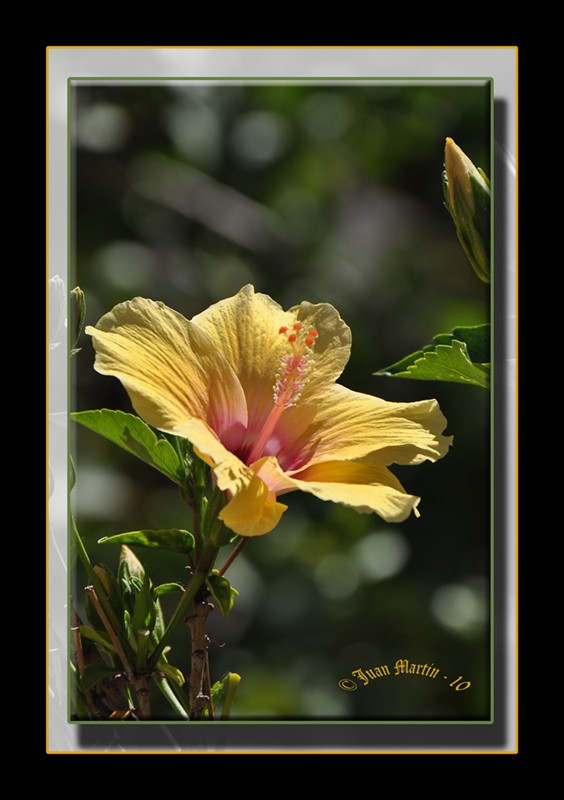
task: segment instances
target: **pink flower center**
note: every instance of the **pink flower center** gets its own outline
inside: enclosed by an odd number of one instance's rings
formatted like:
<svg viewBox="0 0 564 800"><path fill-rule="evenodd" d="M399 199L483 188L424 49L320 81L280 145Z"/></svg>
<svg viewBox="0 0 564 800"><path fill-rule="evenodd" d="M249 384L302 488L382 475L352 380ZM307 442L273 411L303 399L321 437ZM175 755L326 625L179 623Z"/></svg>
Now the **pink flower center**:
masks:
<svg viewBox="0 0 564 800"><path fill-rule="evenodd" d="M289 333L287 327L280 328L279 333L285 335L290 346L290 352L282 357L273 388L273 399L274 405L255 441L247 458L247 463L251 464L262 456L265 448L268 443L284 410L296 404L300 398L313 362L311 350L319 333L313 328L305 329L301 323L296 322Z"/></svg>

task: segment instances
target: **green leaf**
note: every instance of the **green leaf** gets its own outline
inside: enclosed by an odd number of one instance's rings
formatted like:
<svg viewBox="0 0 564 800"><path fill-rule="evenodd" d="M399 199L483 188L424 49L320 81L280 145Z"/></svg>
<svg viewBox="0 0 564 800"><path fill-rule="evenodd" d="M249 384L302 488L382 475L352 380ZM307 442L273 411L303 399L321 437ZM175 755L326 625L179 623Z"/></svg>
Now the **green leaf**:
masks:
<svg viewBox="0 0 564 800"><path fill-rule="evenodd" d="M490 324L483 324L475 326L458 327L454 328L451 335L452 339L464 342L467 346L469 356L472 362L479 363L490 363Z"/></svg>
<svg viewBox="0 0 564 800"><path fill-rule="evenodd" d="M189 702L180 688L173 680L171 684L165 679L153 674L153 679L160 690L166 699L181 719L188 721L190 720L189 713Z"/></svg>
<svg viewBox="0 0 564 800"><path fill-rule="evenodd" d="M100 580L100 582L106 591L107 596L111 606L116 615L117 619L122 618L123 612L123 605L120 594L118 582L110 569L103 564L93 566L93 570Z"/></svg>
<svg viewBox="0 0 564 800"><path fill-rule="evenodd" d="M226 673L221 679L215 682L211 688L211 698L214 709L218 706L221 701L229 680L230 673Z"/></svg>
<svg viewBox="0 0 564 800"><path fill-rule="evenodd" d="M81 636L90 639L100 645L106 652L114 653L115 649L111 641L108 636L97 631L90 626L80 625L80 632Z"/></svg>
<svg viewBox="0 0 564 800"><path fill-rule="evenodd" d="M111 543L125 545L125 544L154 549L159 549L182 554L189 554L194 548L195 544L193 535L187 531L180 529L169 529L167 530L147 530L133 531L102 538L98 540L98 544L107 543Z"/></svg>
<svg viewBox="0 0 564 800"><path fill-rule="evenodd" d="M137 632L136 643L137 648L136 661L136 666L138 670L144 670L147 663L147 656L149 643L151 636L151 632L147 629L142 629Z"/></svg>
<svg viewBox="0 0 564 800"><path fill-rule="evenodd" d="M70 688L71 704L71 709L74 708L73 715L78 719L82 720L91 718L88 706L85 700L79 674L77 669L73 663L69 661Z"/></svg>
<svg viewBox="0 0 564 800"><path fill-rule="evenodd" d="M156 618L154 628L151 637L151 641L157 646L164 633L166 628L162 608L157 594L156 596L153 588L152 591L155 598L155 604Z"/></svg>
<svg viewBox="0 0 564 800"><path fill-rule="evenodd" d="M180 669L172 665L167 663L159 662L157 667L158 671L165 675L169 680L173 681L176 685L181 686L185 684L185 679L183 674Z"/></svg>
<svg viewBox="0 0 564 800"><path fill-rule="evenodd" d="M154 601L150 587L150 578L145 574L141 590L136 596L131 623L133 629L137 634L142 631L146 631L150 634L154 627L157 614Z"/></svg>
<svg viewBox="0 0 564 800"><path fill-rule="evenodd" d="M157 437L153 430L138 417L124 412L106 409L71 413L71 417L77 422L108 439L151 466L179 485L183 485L184 469L174 448L169 441Z"/></svg>
<svg viewBox="0 0 564 800"><path fill-rule="evenodd" d="M490 326L486 324L472 327L457 327L449 334L438 334L433 339L433 343L410 355L384 369L377 371L375 375L424 380L436 380L460 383L488 388L490 373Z"/></svg>
<svg viewBox="0 0 564 800"><path fill-rule="evenodd" d="M84 692L90 689L101 680L106 677L113 677L120 672L114 667L110 667L100 664L88 664L81 678L81 685Z"/></svg>
<svg viewBox="0 0 564 800"><path fill-rule="evenodd" d="M229 719L235 694L241 680L240 674L235 673L228 673L228 678L225 696L222 710L221 719L224 720Z"/></svg>
<svg viewBox="0 0 564 800"><path fill-rule="evenodd" d="M153 592L155 596L159 597L166 594L177 592L182 592L184 589L180 584L176 583L166 583L160 585L153 588Z"/></svg>
<svg viewBox="0 0 564 800"><path fill-rule="evenodd" d="M222 720L228 719L230 715L235 693L239 685L241 678L237 673L227 673L223 678L215 682L211 689L211 697L213 708L217 709L223 698L223 705L221 717Z"/></svg>
<svg viewBox="0 0 564 800"><path fill-rule="evenodd" d="M213 570L206 580L207 585L213 597L219 605L222 615L227 616L234 604L234 597L239 594L237 590L232 587L228 579L221 575L217 570Z"/></svg>

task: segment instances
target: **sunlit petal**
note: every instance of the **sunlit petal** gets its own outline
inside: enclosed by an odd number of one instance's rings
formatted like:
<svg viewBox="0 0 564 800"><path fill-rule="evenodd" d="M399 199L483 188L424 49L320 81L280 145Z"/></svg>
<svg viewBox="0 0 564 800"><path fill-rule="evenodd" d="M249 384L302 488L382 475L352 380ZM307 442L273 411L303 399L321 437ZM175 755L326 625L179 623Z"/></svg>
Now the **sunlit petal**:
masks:
<svg viewBox="0 0 564 800"><path fill-rule="evenodd" d="M205 333L182 316L162 303L141 298L116 305L113 310L101 318L96 327L87 327L86 332L92 335L96 353L95 367L98 372L118 377L128 392L134 408L145 421L162 430L175 432L186 418L195 417L203 420L226 441L236 445L244 433L247 422L246 404L241 386L232 368Z"/></svg>
<svg viewBox="0 0 564 800"><path fill-rule="evenodd" d="M234 297L220 301L192 318L192 323L202 330L213 343L216 350L222 353L238 377L246 397L249 417L257 425L267 416L272 405L273 389L276 372L285 349L285 343L279 333L280 326L290 326L294 318L267 295L254 293L254 287L247 285Z"/></svg>
<svg viewBox="0 0 564 800"><path fill-rule="evenodd" d="M235 296L219 302L192 318L192 322L206 332L237 374L246 396L251 431L260 428L272 407L274 384L283 356L290 351L287 339L279 334L280 328L287 327L290 331L296 322L301 323L305 332L311 328L317 332L312 350L312 366L301 394L304 401L329 387L341 374L350 356L351 340L350 330L333 306L324 303L316 304L304 302L286 312L266 294L255 293L252 285L247 285Z"/></svg>
<svg viewBox="0 0 564 800"><path fill-rule="evenodd" d="M319 498L349 506L362 513L376 512L387 522L399 522L406 519L419 503L420 498L407 494L398 479L385 467L347 461L336 461L314 465L292 476L291 480L298 489L313 494Z"/></svg>
<svg viewBox="0 0 564 800"><path fill-rule="evenodd" d="M397 464L416 464L426 460L434 461L445 455L453 439L442 435L446 422L435 400L426 400L413 403L392 403L364 394L351 391L336 384L314 407L297 407L294 411L293 430L299 433L292 441L289 436L278 458L285 470L289 471L325 461L359 459L382 465Z"/></svg>

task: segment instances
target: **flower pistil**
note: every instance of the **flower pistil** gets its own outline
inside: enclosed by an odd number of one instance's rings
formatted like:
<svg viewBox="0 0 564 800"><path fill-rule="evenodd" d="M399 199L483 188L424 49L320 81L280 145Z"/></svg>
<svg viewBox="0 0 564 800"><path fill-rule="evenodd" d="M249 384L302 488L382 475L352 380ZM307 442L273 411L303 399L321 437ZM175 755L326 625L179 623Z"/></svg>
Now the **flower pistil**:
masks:
<svg viewBox="0 0 564 800"><path fill-rule="evenodd" d="M313 328L305 328L301 323L296 322L290 331L285 325L279 329L279 334L286 336L291 351L282 357L273 388L273 407L255 441L247 459L249 464L257 460L263 453L264 449L273 433L282 413L285 409L295 405L299 400L313 364L312 349L318 336L317 330Z"/></svg>

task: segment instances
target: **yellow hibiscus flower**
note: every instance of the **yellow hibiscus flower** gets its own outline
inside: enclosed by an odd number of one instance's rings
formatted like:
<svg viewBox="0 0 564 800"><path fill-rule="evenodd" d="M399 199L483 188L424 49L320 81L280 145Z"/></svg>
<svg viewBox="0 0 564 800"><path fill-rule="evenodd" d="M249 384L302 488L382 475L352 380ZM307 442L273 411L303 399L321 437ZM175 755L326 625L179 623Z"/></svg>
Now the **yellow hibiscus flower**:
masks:
<svg viewBox="0 0 564 800"><path fill-rule="evenodd" d="M398 404L349 390L336 383L350 356L351 332L332 305L304 303L285 311L266 294L258 294L247 284L236 296L221 301L189 320L160 302L138 297L118 305L100 319L96 326L87 328L96 349L95 370L118 378L123 384L139 417L155 428L188 439L212 469L219 489L225 492L227 501L219 516L228 528L245 537L265 534L275 528L287 506L277 501L278 496L298 489L351 507L362 513L376 512L389 523L402 521L415 511L420 498L408 494L387 466L391 464L417 464L444 456L452 439L441 435L447 423L435 400Z"/></svg>

